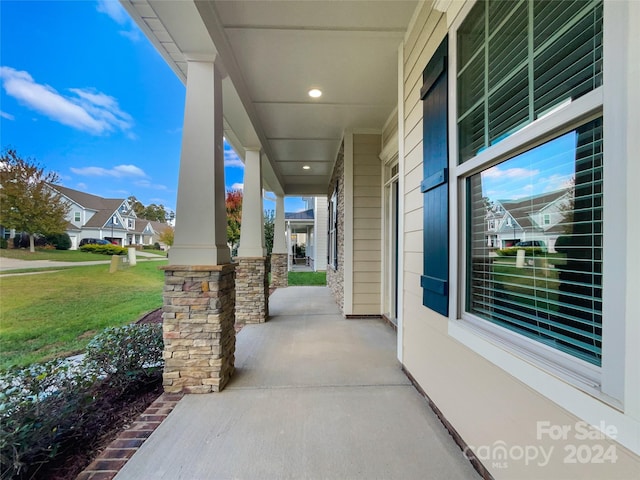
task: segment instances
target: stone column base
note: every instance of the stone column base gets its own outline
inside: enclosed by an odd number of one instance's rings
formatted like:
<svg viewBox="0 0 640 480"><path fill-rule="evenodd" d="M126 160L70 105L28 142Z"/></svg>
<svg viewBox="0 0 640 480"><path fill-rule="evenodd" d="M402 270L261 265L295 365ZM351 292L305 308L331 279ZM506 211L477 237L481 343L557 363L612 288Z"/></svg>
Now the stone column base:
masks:
<svg viewBox="0 0 640 480"><path fill-rule="evenodd" d="M288 286L288 256L286 253L282 254L272 253L271 256L271 286L280 288Z"/></svg>
<svg viewBox="0 0 640 480"><path fill-rule="evenodd" d="M266 265L266 257L239 257L236 272L236 322L241 324L252 323L264 323L268 317L268 303L269 289Z"/></svg>
<svg viewBox="0 0 640 480"><path fill-rule="evenodd" d="M172 265L161 268L165 271L163 318L164 358L165 364L163 378L164 391L168 393L202 393L219 392L224 388L234 371L235 335L234 319L235 303L235 266L231 264L210 266L180 266Z"/></svg>

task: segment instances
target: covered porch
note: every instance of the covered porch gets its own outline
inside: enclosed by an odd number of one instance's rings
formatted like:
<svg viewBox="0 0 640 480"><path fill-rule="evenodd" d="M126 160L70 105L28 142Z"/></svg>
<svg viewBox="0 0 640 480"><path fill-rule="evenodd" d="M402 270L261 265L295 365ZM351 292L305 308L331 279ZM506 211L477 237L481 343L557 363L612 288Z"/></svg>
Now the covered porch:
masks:
<svg viewBox="0 0 640 480"><path fill-rule="evenodd" d="M207 395L187 395L116 476L118 480L150 478L161 480L230 478L257 479L311 478L358 479L383 478L413 479L436 478L459 479L479 478L470 463L401 369L395 354L396 337L394 331L379 319L343 319L326 287L290 287L274 292L270 300L271 317L267 325L246 325L237 336L235 374L222 393Z"/></svg>

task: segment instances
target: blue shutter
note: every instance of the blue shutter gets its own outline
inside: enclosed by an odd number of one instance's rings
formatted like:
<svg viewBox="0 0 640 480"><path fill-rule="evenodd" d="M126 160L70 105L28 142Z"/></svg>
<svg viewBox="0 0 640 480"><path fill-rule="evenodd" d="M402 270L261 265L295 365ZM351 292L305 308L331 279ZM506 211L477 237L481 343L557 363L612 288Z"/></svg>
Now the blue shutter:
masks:
<svg viewBox="0 0 640 480"><path fill-rule="evenodd" d="M448 214L448 147L447 114L448 103L447 60L448 42L445 38L423 72L423 86L421 90L421 98L423 102L423 180L421 184L423 195L423 242L424 264L421 286L423 290L423 305L443 315L448 315L449 276L449 237Z"/></svg>

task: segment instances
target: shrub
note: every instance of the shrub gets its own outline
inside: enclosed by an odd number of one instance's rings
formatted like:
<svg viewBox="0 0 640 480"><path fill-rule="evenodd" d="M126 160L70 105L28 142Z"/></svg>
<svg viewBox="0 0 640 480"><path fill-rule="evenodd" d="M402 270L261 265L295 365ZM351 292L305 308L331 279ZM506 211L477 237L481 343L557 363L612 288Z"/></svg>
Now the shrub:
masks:
<svg viewBox="0 0 640 480"><path fill-rule="evenodd" d="M30 248L30 242L29 235L25 233L16 233L16 234L13 240L14 244L14 248ZM46 237L36 234L34 241L34 247L44 247L46 244Z"/></svg>
<svg viewBox="0 0 640 480"><path fill-rule="evenodd" d="M145 381L157 374L162 365L163 342L161 324L133 324L121 327L108 328L94 337L88 345L86 361L90 362L102 374L106 376L106 380L112 387L125 390L131 383Z"/></svg>
<svg viewBox="0 0 640 480"><path fill-rule="evenodd" d="M160 250L161 248L161 247L159 243L160 242L155 242L153 246L155 248L153 249Z"/></svg>
<svg viewBox="0 0 640 480"><path fill-rule="evenodd" d="M108 245L91 244L87 244L80 247L80 251L105 255L127 255L127 250L126 248L115 245L108 244Z"/></svg>
<svg viewBox="0 0 640 480"><path fill-rule="evenodd" d="M508 247L508 248L496 250L496 253L500 256L517 256L518 250L525 250L525 256L545 256L547 252L544 252L543 248L539 247Z"/></svg>
<svg viewBox="0 0 640 480"><path fill-rule="evenodd" d="M119 392L119 398L124 398L125 393L134 391L144 382L152 383L159 381L162 362L162 327L159 323L106 329L92 340L83 361L74 363L67 360L58 360L0 373L0 479L22 479L45 478L37 472L44 470L43 465L55 462L58 455L74 450L74 446L88 444L96 440L103 432L110 417L105 417L103 396L110 398L106 393L115 391Z"/></svg>
<svg viewBox="0 0 640 480"><path fill-rule="evenodd" d="M56 234L50 234L46 236L46 242L54 246L58 250L68 250L71 246L71 239L67 233L60 233Z"/></svg>
<svg viewBox="0 0 640 480"><path fill-rule="evenodd" d="M0 237L0 249L7 249L8 247L8 242L6 238L2 237Z"/></svg>
<svg viewBox="0 0 640 480"><path fill-rule="evenodd" d="M91 371L63 360L58 360L41 364L35 364L18 371L3 372L0 376L0 418L2 426L0 430L0 462L2 478L31 478L40 467L55 457L73 437L80 434L88 406L91 401L90 388L96 377Z"/></svg>

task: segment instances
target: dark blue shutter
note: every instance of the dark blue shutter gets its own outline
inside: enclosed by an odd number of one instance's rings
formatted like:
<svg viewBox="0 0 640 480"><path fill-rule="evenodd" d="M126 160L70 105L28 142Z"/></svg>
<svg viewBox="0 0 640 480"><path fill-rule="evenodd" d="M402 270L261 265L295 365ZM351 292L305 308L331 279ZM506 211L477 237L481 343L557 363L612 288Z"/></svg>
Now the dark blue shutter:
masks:
<svg viewBox="0 0 640 480"><path fill-rule="evenodd" d="M423 197L423 242L424 264L421 286L423 290L423 305L444 315L448 315L449 275L449 237L448 214L448 145L447 114L448 102L447 61L448 43L446 37L426 67L423 73L423 86L420 93L423 104L423 179L421 186Z"/></svg>

